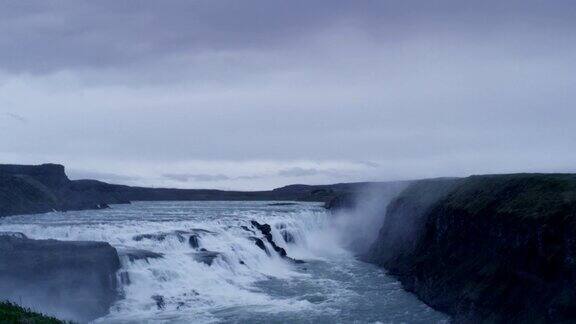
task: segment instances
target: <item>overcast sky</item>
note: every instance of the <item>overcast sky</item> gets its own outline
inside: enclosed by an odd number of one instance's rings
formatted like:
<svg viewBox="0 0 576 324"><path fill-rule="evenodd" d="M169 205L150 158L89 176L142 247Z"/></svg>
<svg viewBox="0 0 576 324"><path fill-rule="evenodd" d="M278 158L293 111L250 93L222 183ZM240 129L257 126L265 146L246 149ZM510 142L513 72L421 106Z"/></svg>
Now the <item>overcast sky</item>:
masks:
<svg viewBox="0 0 576 324"><path fill-rule="evenodd" d="M37 1L2 1L0 9L0 160L5 163L64 163L73 178L92 178L124 184L190 188L265 189L293 183L326 183L372 180L390 180L505 172L542 171L576 172L576 2L572 0L392 1L291 0L81 1Z"/></svg>

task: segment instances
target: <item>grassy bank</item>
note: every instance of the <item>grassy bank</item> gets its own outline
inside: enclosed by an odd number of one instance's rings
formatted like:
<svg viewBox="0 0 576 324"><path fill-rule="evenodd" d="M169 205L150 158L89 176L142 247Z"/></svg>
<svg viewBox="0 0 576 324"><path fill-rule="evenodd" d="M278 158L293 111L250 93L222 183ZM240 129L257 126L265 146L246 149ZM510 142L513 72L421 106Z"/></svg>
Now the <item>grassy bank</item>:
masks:
<svg viewBox="0 0 576 324"><path fill-rule="evenodd" d="M29 309L21 307L13 303L9 302L0 302L0 323L13 324L59 324L68 323L63 321L34 312Z"/></svg>

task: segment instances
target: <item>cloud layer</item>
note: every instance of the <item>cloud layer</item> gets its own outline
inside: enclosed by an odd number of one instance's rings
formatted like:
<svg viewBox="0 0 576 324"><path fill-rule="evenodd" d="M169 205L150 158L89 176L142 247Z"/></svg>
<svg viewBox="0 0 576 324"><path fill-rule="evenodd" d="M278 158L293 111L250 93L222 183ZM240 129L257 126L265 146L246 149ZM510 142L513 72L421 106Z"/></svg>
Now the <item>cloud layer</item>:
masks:
<svg viewBox="0 0 576 324"><path fill-rule="evenodd" d="M107 1L14 1L0 4L0 112L0 159L19 163L64 162L80 176L94 173L129 184L163 186L262 189L294 182L307 183L397 179L493 172L542 171L574 171L576 131L572 124L576 118L574 83L576 51L576 5L571 1L484 1L476 3L457 1L231 1Z"/></svg>

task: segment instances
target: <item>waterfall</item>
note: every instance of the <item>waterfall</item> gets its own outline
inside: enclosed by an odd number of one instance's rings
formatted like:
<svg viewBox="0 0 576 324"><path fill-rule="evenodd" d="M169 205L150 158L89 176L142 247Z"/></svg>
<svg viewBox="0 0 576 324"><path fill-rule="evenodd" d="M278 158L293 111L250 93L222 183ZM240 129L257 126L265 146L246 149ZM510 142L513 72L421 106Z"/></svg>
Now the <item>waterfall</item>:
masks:
<svg viewBox="0 0 576 324"><path fill-rule="evenodd" d="M121 267L118 276L120 299L112 306L108 315L95 321L97 323L183 323L242 322L255 323L313 321L323 322L346 321L376 322L381 319L404 322L436 322L443 317L401 290L400 285L376 267L357 261L349 248L349 243L363 236L362 228L357 226L361 222L359 213L331 215L319 203L300 203L288 205L277 205L270 202L139 202L129 205L118 205L106 210L54 213L3 218L0 227L2 231L21 232L33 239L108 241L118 251Z"/></svg>
<svg viewBox="0 0 576 324"><path fill-rule="evenodd" d="M195 320L210 319L214 305L223 308L251 305L281 310L306 308L311 305L306 301L286 299L271 299L253 285L257 282L271 278L285 279L309 275L304 271L307 260L321 259L330 254L346 254L326 231L329 227L329 215L318 206L306 206L300 209L277 207L261 211L221 210L207 206L190 210L171 210L163 204L160 214L149 210L155 207L144 204L146 208L127 208L120 206L107 211L74 213L56 213L35 216L36 222L24 225L21 217L15 224L5 224L3 228L16 230L36 239L50 238L69 240L93 240L109 242L118 250L122 266L119 279L122 298L113 308L109 316L100 321L105 322L153 317L155 313L162 312L163 318L189 311L195 314ZM270 225L272 242L267 241L264 235L252 222ZM286 251L287 259L274 250L273 244ZM136 221L137 213L144 218ZM124 314L132 314L128 319Z"/></svg>

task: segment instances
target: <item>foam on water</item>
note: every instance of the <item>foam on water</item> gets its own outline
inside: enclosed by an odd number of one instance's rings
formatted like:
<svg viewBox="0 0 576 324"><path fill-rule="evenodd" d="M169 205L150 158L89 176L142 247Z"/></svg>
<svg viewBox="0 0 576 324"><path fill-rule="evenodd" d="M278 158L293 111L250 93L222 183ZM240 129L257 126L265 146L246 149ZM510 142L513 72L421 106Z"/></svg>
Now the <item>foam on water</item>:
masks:
<svg viewBox="0 0 576 324"><path fill-rule="evenodd" d="M21 232L35 239L86 240L106 241L118 249L121 255L122 269L120 275L123 298L113 306L109 315L96 321L102 323L187 322L268 322L301 321L332 322L336 320L368 322L386 317L389 322L407 310L398 310L391 298L404 300L399 307L407 307L410 314L398 317L403 321L407 319L441 321L445 318L401 291L399 285L379 270L355 260L352 254L341 247L342 229L336 227L327 213L318 204L308 203L286 206L272 206L266 202L139 202L131 205L119 205L107 210L60 213L12 217L1 220L0 230ZM361 287L358 277L364 275L368 285L380 284L385 293L374 290L374 294L381 295L382 301L364 312L373 312L369 316L355 310L353 303L371 304L361 299L374 297L365 295L373 286ZM289 257L306 261L303 265L281 257L258 229L251 225L252 220L270 225L274 242L286 250ZM143 250L159 253L162 257L132 258L129 252ZM267 252L254 243L259 238L265 245ZM382 306L392 309L387 315L380 314Z"/></svg>

